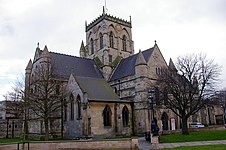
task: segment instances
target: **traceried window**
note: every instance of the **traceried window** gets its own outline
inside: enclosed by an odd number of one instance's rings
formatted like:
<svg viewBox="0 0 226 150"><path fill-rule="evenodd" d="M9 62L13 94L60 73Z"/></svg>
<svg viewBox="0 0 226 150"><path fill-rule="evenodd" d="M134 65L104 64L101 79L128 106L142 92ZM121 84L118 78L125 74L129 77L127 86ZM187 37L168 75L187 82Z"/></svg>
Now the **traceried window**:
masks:
<svg viewBox="0 0 226 150"><path fill-rule="evenodd" d="M126 37L127 36L123 35L122 42L122 50L125 51L126 51L127 44L126 41Z"/></svg>
<svg viewBox="0 0 226 150"><path fill-rule="evenodd" d="M114 39L113 32L111 30L109 37L110 47L113 48L114 48Z"/></svg>
<svg viewBox="0 0 226 150"><path fill-rule="evenodd" d="M78 94L76 101L77 117L77 119L81 119L82 118L81 113L81 99L79 95Z"/></svg>
<svg viewBox="0 0 226 150"><path fill-rule="evenodd" d="M103 35L104 34L100 33L100 49L104 48L103 47Z"/></svg>
<svg viewBox="0 0 226 150"><path fill-rule="evenodd" d="M111 115L112 115L110 107L107 105L106 105L103 111L103 120L104 126L111 126Z"/></svg>
<svg viewBox="0 0 226 150"><path fill-rule="evenodd" d="M74 98L72 94L71 93L70 100L70 119L73 120L74 120Z"/></svg>
<svg viewBox="0 0 226 150"><path fill-rule="evenodd" d="M127 107L128 106L124 106L122 112L122 116L123 126L128 126L129 122L129 111Z"/></svg>
<svg viewBox="0 0 226 150"><path fill-rule="evenodd" d="M91 54L94 54L94 42L92 38L90 42L91 44Z"/></svg>

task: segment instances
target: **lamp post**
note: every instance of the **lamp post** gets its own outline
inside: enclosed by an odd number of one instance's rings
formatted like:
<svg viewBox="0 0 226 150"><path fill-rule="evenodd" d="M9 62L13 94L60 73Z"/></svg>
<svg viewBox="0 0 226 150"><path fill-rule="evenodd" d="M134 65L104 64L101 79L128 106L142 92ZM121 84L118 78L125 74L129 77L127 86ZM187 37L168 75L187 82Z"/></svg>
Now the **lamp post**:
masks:
<svg viewBox="0 0 226 150"><path fill-rule="evenodd" d="M148 94L149 110L150 110L152 114L151 113L150 118L151 124L150 122L151 128L151 132L153 135L154 136L158 135L159 128L158 127L154 120L154 106L156 103L156 99L155 94L156 96L156 91L153 89L149 89Z"/></svg>

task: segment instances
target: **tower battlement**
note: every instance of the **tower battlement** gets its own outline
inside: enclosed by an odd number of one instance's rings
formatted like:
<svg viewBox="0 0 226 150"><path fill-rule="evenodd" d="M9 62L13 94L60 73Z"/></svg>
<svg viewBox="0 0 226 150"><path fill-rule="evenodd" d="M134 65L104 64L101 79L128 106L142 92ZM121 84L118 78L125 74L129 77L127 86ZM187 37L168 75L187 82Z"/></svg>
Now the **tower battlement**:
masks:
<svg viewBox="0 0 226 150"><path fill-rule="evenodd" d="M93 21L89 24L87 25L86 26L86 32L88 31L95 26L100 22L105 19L109 21L115 22L124 26L126 26L132 28L131 18L130 17L130 21L125 20L111 15L109 14L104 13L98 17Z"/></svg>

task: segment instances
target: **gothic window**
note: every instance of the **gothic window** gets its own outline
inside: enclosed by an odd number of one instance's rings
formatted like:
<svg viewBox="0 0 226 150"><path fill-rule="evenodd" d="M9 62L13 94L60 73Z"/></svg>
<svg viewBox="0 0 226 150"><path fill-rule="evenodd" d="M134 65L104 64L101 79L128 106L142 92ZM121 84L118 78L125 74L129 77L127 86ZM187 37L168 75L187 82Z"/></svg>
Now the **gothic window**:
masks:
<svg viewBox="0 0 226 150"><path fill-rule="evenodd" d="M91 44L91 54L94 54L94 42L92 38L90 42Z"/></svg>
<svg viewBox="0 0 226 150"><path fill-rule="evenodd" d="M81 113L81 99L79 95L78 94L76 101L77 115L77 119L81 119L82 118Z"/></svg>
<svg viewBox="0 0 226 150"><path fill-rule="evenodd" d="M109 55L109 63L112 63L112 55Z"/></svg>
<svg viewBox="0 0 226 150"><path fill-rule="evenodd" d="M129 111L127 107L128 106L124 106L122 112L122 116L123 126L128 126L129 122Z"/></svg>
<svg viewBox="0 0 226 150"><path fill-rule="evenodd" d="M104 34L100 33L100 49L104 48L103 47L103 35Z"/></svg>
<svg viewBox="0 0 226 150"><path fill-rule="evenodd" d="M74 98L72 94L71 93L70 100L70 119L73 120L74 120Z"/></svg>
<svg viewBox="0 0 226 150"><path fill-rule="evenodd" d="M56 85L56 91L55 91L58 96L60 93L60 85Z"/></svg>
<svg viewBox="0 0 226 150"><path fill-rule="evenodd" d="M118 91L116 87L114 87L114 90L117 95L118 93Z"/></svg>
<svg viewBox="0 0 226 150"><path fill-rule="evenodd" d="M104 126L111 126L111 115L112 115L110 107L107 105L106 105L103 111L103 120Z"/></svg>
<svg viewBox="0 0 226 150"><path fill-rule="evenodd" d="M68 120L67 119L67 104L66 99L63 100L64 112L64 121Z"/></svg>
<svg viewBox="0 0 226 150"><path fill-rule="evenodd" d="M127 44L126 43L126 37L127 36L123 35L122 42L122 50L125 51L126 51Z"/></svg>
<svg viewBox="0 0 226 150"><path fill-rule="evenodd" d="M114 48L114 39L113 32L111 30L109 37L110 47L113 48Z"/></svg>
<svg viewBox="0 0 226 150"><path fill-rule="evenodd" d="M159 95L160 97L159 92L159 90L156 86L155 91L155 97L156 105L160 105L160 100Z"/></svg>

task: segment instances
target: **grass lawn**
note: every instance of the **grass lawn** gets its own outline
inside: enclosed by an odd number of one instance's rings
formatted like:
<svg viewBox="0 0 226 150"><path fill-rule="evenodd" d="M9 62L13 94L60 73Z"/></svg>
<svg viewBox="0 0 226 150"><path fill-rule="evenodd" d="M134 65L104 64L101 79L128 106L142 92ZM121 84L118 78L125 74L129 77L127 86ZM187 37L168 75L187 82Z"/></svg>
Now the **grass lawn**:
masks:
<svg viewBox="0 0 226 150"><path fill-rule="evenodd" d="M0 143L8 143L17 142L21 142L24 140L20 138L0 138Z"/></svg>
<svg viewBox="0 0 226 150"><path fill-rule="evenodd" d="M187 146L172 148L166 148L162 150L225 150L226 149L226 145L205 145L203 146Z"/></svg>
<svg viewBox="0 0 226 150"><path fill-rule="evenodd" d="M185 142L200 141L204 141L221 140L226 140L226 130L211 130L207 131L204 131L190 132L190 135L181 135L181 133L177 133L168 135L164 135L160 136L160 143L168 143Z"/></svg>

